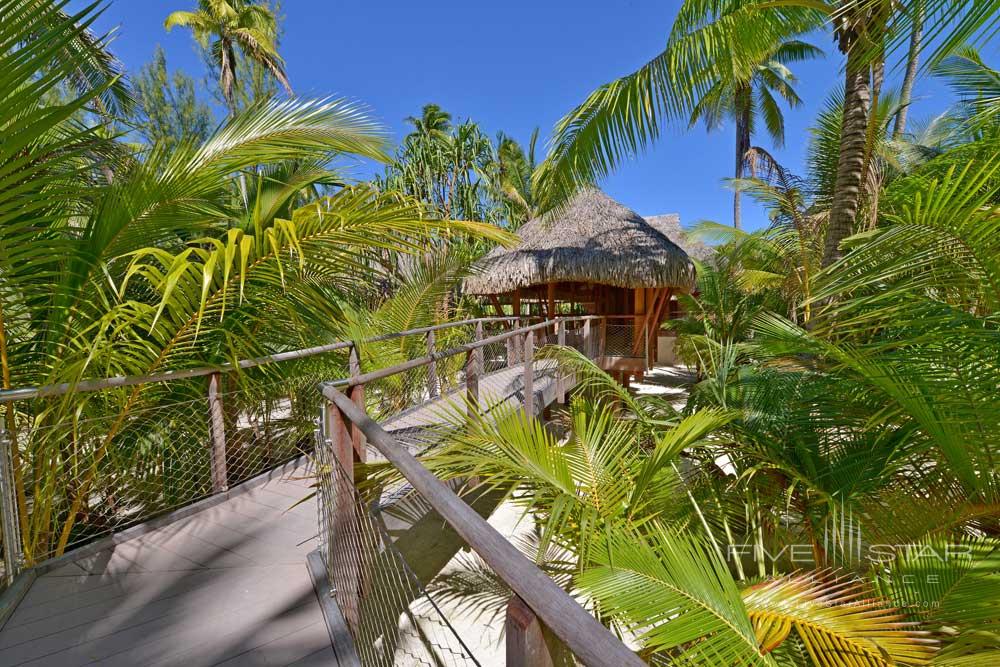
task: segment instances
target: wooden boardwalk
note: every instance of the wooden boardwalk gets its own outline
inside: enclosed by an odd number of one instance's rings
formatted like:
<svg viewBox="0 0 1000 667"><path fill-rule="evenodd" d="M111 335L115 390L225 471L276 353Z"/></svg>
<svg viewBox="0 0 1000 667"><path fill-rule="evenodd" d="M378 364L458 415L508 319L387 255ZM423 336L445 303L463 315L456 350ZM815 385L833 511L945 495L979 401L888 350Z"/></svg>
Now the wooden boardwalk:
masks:
<svg viewBox="0 0 1000 667"><path fill-rule="evenodd" d="M193 515L38 577L0 634L0 665L71 667L79 665L124 666L295 665L300 667L336 664L328 632L306 565L306 554L316 547L316 509L313 500L288 509L309 494L308 484L296 470Z"/></svg>
<svg viewBox="0 0 1000 667"><path fill-rule="evenodd" d="M306 555L318 546L315 500L292 506L310 494L308 470L289 471L173 523L63 565L38 577L0 633L0 666L73 667L80 665L207 667L211 665L337 665L328 630L306 564ZM385 420L384 428L414 448L447 411L462 410L464 387ZM517 366L485 375L480 382L481 405L524 404L523 367ZM557 400L553 361L537 361L534 386L536 412Z"/></svg>

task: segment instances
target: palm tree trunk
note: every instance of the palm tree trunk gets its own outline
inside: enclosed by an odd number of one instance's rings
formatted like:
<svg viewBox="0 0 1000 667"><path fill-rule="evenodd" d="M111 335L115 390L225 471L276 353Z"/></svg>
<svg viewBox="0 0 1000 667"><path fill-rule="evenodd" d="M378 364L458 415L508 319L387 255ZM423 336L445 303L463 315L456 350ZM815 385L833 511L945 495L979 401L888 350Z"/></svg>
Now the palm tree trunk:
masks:
<svg viewBox="0 0 1000 667"><path fill-rule="evenodd" d="M908 110L912 97L912 91L917 73L921 46L924 16L922 7L917 5L913 23L906 70L900 93L900 108L896 116L892 135L893 139L899 139L905 132Z"/></svg>
<svg viewBox="0 0 1000 667"><path fill-rule="evenodd" d="M744 166L747 152L750 148L750 139L748 114L750 110L741 110L736 120L736 134L735 179L742 179L744 174ZM741 229L741 192L738 187L734 193L733 211L734 215L733 220L734 228Z"/></svg>
<svg viewBox="0 0 1000 667"><path fill-rule="evenodd" d="M858 45L851 49L853 40L846 39L848 56L846 69L844 103L837 171L824 249L822 266L828 266L842 257L840 242L853 233L864 175L868 124L871 104L871 83L868 64L864 60L864 50Z"/></svg>

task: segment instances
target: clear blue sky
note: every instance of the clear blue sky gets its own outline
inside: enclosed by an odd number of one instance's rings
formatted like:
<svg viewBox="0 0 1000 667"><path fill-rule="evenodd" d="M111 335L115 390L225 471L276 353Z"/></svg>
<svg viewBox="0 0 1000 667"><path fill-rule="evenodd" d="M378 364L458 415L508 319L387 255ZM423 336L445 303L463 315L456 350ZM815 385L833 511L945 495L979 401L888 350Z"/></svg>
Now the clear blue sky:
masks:
<svg viewBox="0 0 1000 667"><path fill-rule="evenodd" d="M662 49L679 1L636 0L508 0L485 2L465 0L371 0L364 2L337 0L285 0L283 52L292 86L301 95L344 96L364 102L398 139L407 131L402 119L417 114L424 103L436 102L458 119L474 118L491 136L500 129L524 142L537 125L545 139L556 121L600 84L634 70ZM734 147L731 126L710 135L700 127L669 131L653 149L622 168L602 186L609 194L642 214L678 212L685 226L702 219L731 221L731 195L721 181L732 172ZM113 49L130 71L137 71L151 56L158 42L166 49L169 68L180 67L201 83L205 70L188 30L163 31L163 20L171 10L195 8L196 0L113 0L96 26L100 32L119 26ZM795 66L803 105L786 113L786 147L775 152L784 164L801 173L810 123L829 92L840 82L841 61L830 36L820 33L811 41L828 53L825 60ZM953 100L942 84L926 77L918 82L911 118L922 120L942 112ZM763 212L747 202L744 215L749 228L766 223ZM898 82L898 68L890 72L889 86ZM357 167L356 176L366 176L373 167Z"/></svg>

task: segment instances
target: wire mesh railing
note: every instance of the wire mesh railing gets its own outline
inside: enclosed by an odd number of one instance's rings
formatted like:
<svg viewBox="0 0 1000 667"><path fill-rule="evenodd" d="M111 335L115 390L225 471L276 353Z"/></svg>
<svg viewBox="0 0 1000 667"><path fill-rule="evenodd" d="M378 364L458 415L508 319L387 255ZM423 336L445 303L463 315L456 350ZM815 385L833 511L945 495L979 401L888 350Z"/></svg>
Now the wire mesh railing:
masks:
<svg viewBox="0 0 1000 667"><path fill-rule="evenodd" d="M609 318L601 322L601 344L602 356L636 359L646 358L648 354L648 332L642 321L638 319L632 320Z"/></svg>
<svg viewBox="0 0 1000 667"><path fill-rule="evenodd" d="M363 666L422 665L427 667L479 665L475 657L450 624L392 540L384 524L383 511L377 499L366 502L356 489L354 480L331 454L332 443L322 432L317 431L316 461L319 477L318 508L321 543L334 596L354 639L354 648Z"/></svg>
<svg viewBox="0 0 1000 667"><path fill-rule="evenodd" d="M3 450L11 460L9 482L0 482L10 493L20 543L12 573L24 565L30 566L90 542L217 493L312 450L312 433L319 402L314 389L319 378L346 366L346 351L325 353L327 358L274 371L261 369L160 382L152 381L76 394L46 395L7 402L3 409L10 412L1 434L8 444Z"/></svg>
<svg viewBox="0 0 1000 667"><path fill-rule="evenodd" d="M644 663L523 554L486 522L484 518L418 462L409 446L370 418L364 408L337 387L341 383L326 383L321 389L326 402L316 456L321 473L319 501L320 550L325 559L333 596L348 626L358 658L364 667L398 665L478 664L469 647L474 641L464 641L415 573L413 565L420 566L426 583L446 564L429 571L423 560L439 558L440 545L421 546L419 527L427 513L442 532L442 521L460 537L462 547L470 548L514 594L507 607L506 650L508 664L539 664L544 652L556 664L610 664L633 667ZM387 498L384 489L366 483L371 495L364 498L356 489L367 468L355 465L361 435L410 485L407 495ZM513 337L530 336L523 349L524 379L531 385L536 364L553 363L554 359L533 360L531 343L538 328L517 332ZM411 512L391 534L385 528L389 517L395 517L394 505L417 498L418 511ZM405 539L418 562L408 562L397 545ZM548 629L562 642L563 648L549 646ZM463 629L470 631L470 618L461 618ZM466 409L484 409L489 407L472 402ZM501 342L487 340L474 351ZM566 337L566 329L553 333L557 340ZM587 349L597 349L587 341L576 341ZM539 339L548 343L548 334L540 330Z"/></svg>
<svg viewBox="0 0 1000 667"><path fill-rule="evenodd" d="M415 454L433 445L417 407L440 396L461 403L475 387L484 400L527 400L525 383L526 335L531 330L535 350L558 342L592 354L597 350L597 318L562 318L559 325L506 318L483 318L381 335L358 343L346 341L212 368L189 369L142 377L122 377L0 392L0 482L0 588L22 569L220 492L313 450L313 431L321 400L315 385L335 377L346 387L354 378L403 364L404 369L364 381L364 403L369 413L383 424L393 424L393 433ZM543 361L534 362L535 387L556 372Z"/></svg>

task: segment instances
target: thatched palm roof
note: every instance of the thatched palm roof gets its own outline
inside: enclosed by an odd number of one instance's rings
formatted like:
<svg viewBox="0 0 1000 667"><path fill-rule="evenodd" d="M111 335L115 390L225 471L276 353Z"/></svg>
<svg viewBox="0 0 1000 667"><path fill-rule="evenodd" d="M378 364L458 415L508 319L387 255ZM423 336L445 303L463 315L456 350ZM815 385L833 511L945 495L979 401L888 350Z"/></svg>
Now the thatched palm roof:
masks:
<svg viewBox="0 0 1000 667"><path fill-rule="evenodd" d="M474 294L499 294L530 286L554 282L589 282L629 288L673 287L686 292L693 288L695 279L694 267L687 254L642 217L595 189L586 189L577 194L571 201L552 214L531 220L517 230L522 242L513 248L496 248L475 263L471 276L465 280L465 291Z"/></svg>
<svg viewBox="0 0 1000 667"><path fill-rule="evenodd" d="M689 257L702 261L710 259L714 252L711 246L688 234L681 226L678 213L645 216L646 220L668 238L683 249Z"/></svg>

